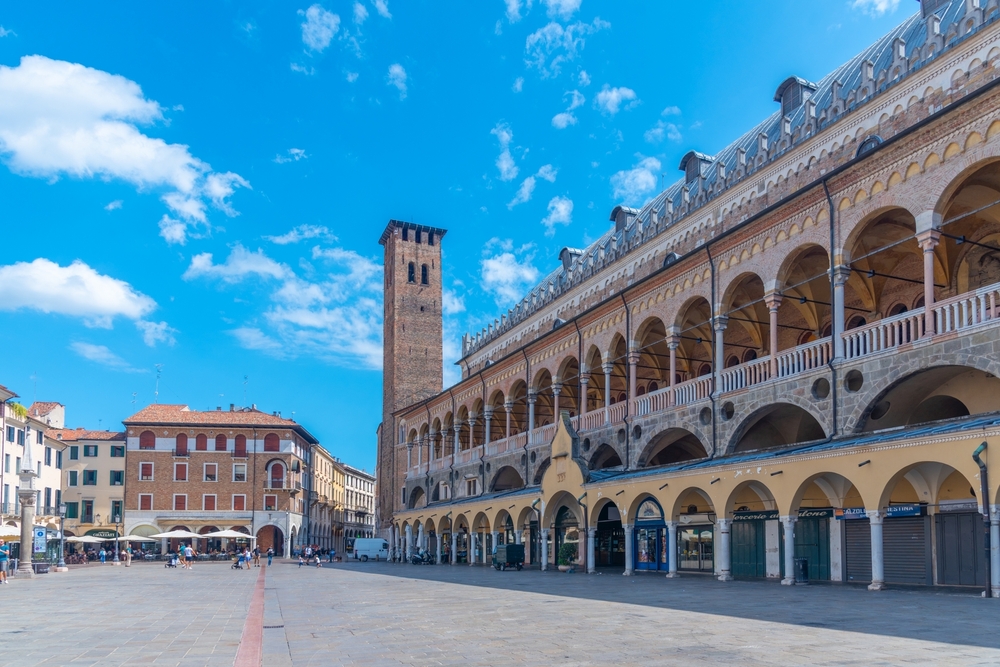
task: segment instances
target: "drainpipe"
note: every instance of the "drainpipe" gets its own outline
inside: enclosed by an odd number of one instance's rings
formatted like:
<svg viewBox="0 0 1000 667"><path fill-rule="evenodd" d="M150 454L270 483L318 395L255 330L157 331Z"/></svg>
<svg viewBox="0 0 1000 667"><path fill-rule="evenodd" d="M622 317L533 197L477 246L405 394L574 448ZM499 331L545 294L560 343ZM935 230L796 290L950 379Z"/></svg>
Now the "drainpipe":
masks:
<svg viewBox="0 0 1000 667"><path fill-rule="evenodd" d="M578 400L577 413L580 418L578 424L582 426L582 416L586 411L586 402L587 398L584 391L584 386L582 382L584 365L582 343L582 336L577 317L573 320L578 336Z"/></svg>
<svg viewBox="0 0 1000 667"><path fill-rule="evenodd" d="M521 350L526 362L526 393L525 398L526 420L528 412L531 408L528 402L531 391L531 375L530 360L527 354L524 345ZM524 461L524 483L527 488L528 484L527 481L529 478L529 469L530 463L528 453L528 449L531 443L531 431L526 429L526 433L523 457ZM526 422L525 426L529 426Z"/></svg>
<svg viewBox="0 0 1000 667"><path fill-rule="evenodd" d="M989 507L989 489L986 465L979 456L987 449L987 442L983 441L973 453L972 457L980 469L981 488L985 529L984 541L985 549L986 581L986 588L984 596L988 598L992 597L992 573L991 550L991 525Z"/></svg>
<svg viewBox="0 0 1000 667"><path fill-rule="evenodd" d="M824 176L822 184L829 210L830 263L831 353L828 364L831 374L832 424L830 438L836 437L838 429L838 393L837 368L834 362L836 355L838 337L844 332L837 330L836 312L834 312L836 300L835 295L835 261L834 257L835 247L835 210L833 202L828 186L828 179Z"/></svg>
<svg viewBox="0 0 1000 667"><path fill-rule="evenodd" d="M631 395L630 379L632 372L630 368L629 360L631 345L631 322L630 311L623 292L619 293L625 307L626 321L626 331L627 335L626 346L626 377L625 381L628 388L626 393L627 397L625 413L623 420L625 427L625 436L626 455L624 469L627 472L630 468L630 425L628 419L630 415L630 408L632 403L636 397Z"/></svg>
<svg viewBox="0 0 1000 667"><path fill-rule="evenodd" d="M424 485L425 489L425 496L429 501L430 497L430 472L431 462L433 459L433 441L428 443L427 462L427 471L425 475ZM429 408L429 402L425 402L425 410L427 414L428 422L428 435L430 435L431 423L431 414Z"/></svg>
<svg viewBox="0 0 1000 667"><path fill-rule="evenodd" d="M478 373L481 381L483 401L482 416L484 424L484 442L480 457L480 463L482 483L482 491L481 495L487 494L486 475L486 465L485 460L486 456L487 444L490 439L490 432L492 419L486 420L487 398L484 375L482 370ZM472 430L470 429L470 444L471 446Z"/></svg>
<svg viewBox="0 0 1000 667"><path fill-rule="evenodd" d="M449 479L450 477L449 484L451 488L450 496L449 500L454 499L456 495L455 474L455 455L454 448L452 445L452 452ZM452 407L452 424L453 428L456 428L457 420L457 414L455 398L451 387L449 387L448 392L451 397Z"/></svg>
<svg viewBox="0 0 1000 667"><path fill-rule="evenodd" d="M716 336L715 317L714 310L716 303L716 270L710 247L711 243L709 241L705 246L707 257L710 265L711 279L711 302L710 306L711 320L712 345L713 367L713 384L718 385L719 376L721 369L714 368L715 362ZM716 401L715 397L717 386L713 386L713 390L709 394L711 404L712 422L711 421L712 433L713 458L718 455L717 430L717 416Z"/></svg>

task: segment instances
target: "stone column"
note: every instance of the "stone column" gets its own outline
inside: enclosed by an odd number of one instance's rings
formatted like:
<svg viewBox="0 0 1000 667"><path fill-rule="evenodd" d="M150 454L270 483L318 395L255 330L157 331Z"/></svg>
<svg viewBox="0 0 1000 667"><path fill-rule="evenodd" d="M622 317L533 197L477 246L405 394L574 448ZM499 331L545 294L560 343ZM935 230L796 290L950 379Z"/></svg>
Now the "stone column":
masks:
<svg viewBox="0 0 1000 667"><path fill-rule="evenodd" d="M520 545L522 544L523 536L523 530L516 530L515 533L515 544Z"/></svg>
<svg viewBox="0 0 1000 667"><path fill-rule="evenodd" d="M845 312L845 287L850 275L850 268L842 265L834 268L833 275L834 298L833 307L833 325L832 330L834 358L841 359L845 356L844 342L843 335L846 327Z"/></svg>
<svg viewBox="0 0 1000 667"><path fill-rule="evenodd" d="M715 339L715 355L713 371L716 380L714 389L715 393L721 390L721 385L718 380L725 367L724 350L724 333L728 324L728 316L721 316L716 316L714 321Z"/></svg>
<svg viewBox="0 0 1000 667"><path fill-rule="evenodd" d="M469 541L467 553L467 562L469 566L474 566L476 562L475 552L476 548L477 536L478 534L470 531L469 536Z"/></svg>
<svg viewBox="0 0 1000 667"><path fill-rule="evenodd" d="M546 571L548 568L548 529L545 528L540 529L541 539L541 552L539 556L541 571Z"/></svg>
<svg viewBox="0 0 1000 667"><path fill-rule="evenodd" d="M405 549L404 553L408 563L411 555L412 543L412 525L407 524L405 531Z"/></svg>
<svg viewBox="0 0 1000 667"><path fill-rule="evenodd" d="M491 422L493 414L493 410L490 406L484 409L483 415L484 425L484 444L488 446L491 440Z"/></svg>
<svg viewBox="0 0 1000 667"><path fill-rule="evenodd" d="M667 578L674 578L678 577L677 564L677 521L666 521L667 531L667 540L668 568Z"/></svg>
<svg viewBox="0 0 1000 667"><path fill-rule="evenodd" d="M637 343L633 342L627 357L629 380L628 386L629 390L628 400L631 402L637 398L637 368L640 357Z"/></svg>
<svg viewBox="0 0 1000 667"><path fill-rule="evenodd" d="M778 313L780 305L782 302L782 295L776 293L772 293L765 296L765 302L769 311L769 355L770 359L769 368L771 380L778 377L778 362L777 358L778 350Z"/></svg>
<svg viewBox="0 0 1000 667"><path fill-rule="evenodd" d="M418 470L422 468L423 462L423 452L424 448L427 438L426 436L419 436L417 442L418 459L417 462Z"/></svg>
<svg viewBox="0 0 1000 667"><path fill-rule="evenodd" d="M551 385L553 396L553 424L559 421L559 399L563 386L561 383L556 382Z"/></svg>
<svg viewBox="0 0 1000 667"><path fill-rule="evenodd" d="M484 530L483 537L482 560L483 565L490 563L489 553L490 549L490 545L487 544L487 532ZM495 543L495 533L493 533L494 538L494 545Z"/></svg>
<svg viewBox="0 0 1000 667"><path fill-rule="evenodd" d="M611 379L614 368L614 364L610 362L602 363L602 369L604 373L605 383L604 393L605 395L605 409L607 410L612 405L611 384ZM605 419L611 419L608 414Z"/></svg>
<svg viewBox="0 0 1000 667"><path fill-rule="evenodd" d="M595 573L596 557L596 538L597 528L587 528L587 556L586 569L587 573Z"/></svg>
<svg viewBox="0 0 1000 667"><path fill-rule="evenodd" d="M442 564L443 536L440 530L436 534L436 564Z"/></svg>
<svg viewBox="0 0 1000 667"><path fill-rule="evenodd" d="M623 525L625 536L625 569L622 575L631 576L634 570L634 530L632 525L625 524Z"/></svg>
<svg viewBox="0 0 1000 667"><path fill-rule="evenodd" d="M580 400L579 413L581 418L587 414L588 406L588 387L590 379L590 373L582 373L580 377ZM581 428L582 426L582 419L581 421Z"/></svg>
<svg viewBox="0 0 1000 667"><path fill-rule="evenodd" d="M870 521L871 539L872 577L872 581L868 588L869 590L878 591L885 590L884 573L883 521L885 516L885 512L881 510L868 510L867 514Z"/></svg>
<svg viewBox="0 0 1000 667"><path fill-rule="evenodd" d="M457 564L457 538L458 536L456 527L452 525L451 538L451 548L450 559L451 565Z"/></svg>
<svg viewBox="0 0 1000 667"><path fill-rule="evenodd" d="M933 312L933 307L935 300L934 277L934 263L935 257L934 253L940 238L940 231L936 229L931 229L917 234L917 240L923 252L924 284L925 336L933 335L935 326Z"/></svg>
<svg viewBox="0 0 1000 667"><path fill-rule="evenodd" d="M528 392L527 396L528 408L528 427L529 433L535 429L535 407L537 400L537 392L533 390Z"/></svg>
<svg viewBox="0 0 1000 667"><path fill-rule="evenodd" d="M455 422L453 428L454 439L453 448L453 454L456 458L460 451L460 436L461 422Z"/></svg>
<svg viewBox="0 0 1000 667"><path fill-rule="evenodd" d="M505 434L505 438L511 438L511 428L512 414L514 403L510 401L506 401L503 406L505 411L506 417Z"/></svg>
<svg viewBox="0 0 1000 667"><path fill-rule="evenodd" d="M992 596L996 598L1000 597L1000 506L996 505L992 505L990 509L990 538L991 580Z"/></svg>
<svg viewBox="0 0 1000 667"><path fill-rule="evenodd" d="M407 467L408 473L410 468L412 468L412 455L413 443L407 443Z"/></svg>
<svg viewBox="0 0 1000 667"><path fill-rule="evenodd" d="M731 570L731 554L730 537L731 519L723 518L717 519L717 527L719 535L718 546L716 553L716 557L718 561L718 580L725 582L732 581Z"/></svg>
<svg viewBox="0 0 1000 667"><path fill-rule="evenodd" d="M478 416L470 412L468 417L469 435L469 448L471 449L475 447L474 440L474 427Z"/></svg>
<svg viewBox="0 0 1000 667"><path fill-rule="evenodd" d="M784 533L784 552L783 554L785 575L781 582L782 585L795 585L796 581L795 577L794 564L795 545L794 540L794 527L798 517L789 515L780 517Z"/></svg>
<svg viewBox="0 0 1000 667"><path fill-rule="evenodd" d="M424 525L422 522L418 527L417 543L416 548L418 553L423 549L425 549L425 540Z"/></svg>
<svg viewBox="0 0 1000 667"><path fill-rule="evenodd" d="M428 463L440 457L436 455L436 448L437 438L438 432L434 430L429 430L428 453ZM443 454L443 446L442 448L442 456Z"/></svg>
<svg viewBox="0 0 1000 667"><path fill-rule="evenodd" d="M669 336L667 341L669 352L669 387L671 388L670 405L676 405L676 400L673 389L675 384L677 372L676 369L676 352L680 343L680 337L676 332L676 327L671 327Z"/></svg>
<svg viewBox="0 0 1000 667"><path fill-rule="evenodd" d="M36 498L36 490L34 486L34 480L37 476L31 454L32 447L31 436L31 428L29 424L25 429L25 454L21 464L21 468L17 473L20 485L17 491L17 495L20 502L20 518L21 522L20 531L20 556L18 560L17 577L30 578L35 577L33 567L33 533Z"/></svg>

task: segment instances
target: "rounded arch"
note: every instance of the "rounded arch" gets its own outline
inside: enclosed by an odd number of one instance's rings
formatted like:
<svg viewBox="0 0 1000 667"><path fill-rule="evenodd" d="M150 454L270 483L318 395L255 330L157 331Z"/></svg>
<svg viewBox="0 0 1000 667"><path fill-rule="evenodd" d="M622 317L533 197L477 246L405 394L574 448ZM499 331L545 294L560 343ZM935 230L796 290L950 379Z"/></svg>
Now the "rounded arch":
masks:
<svg viewBox="0 0 1000 667"><path fill-rule="evenodd" d="M862 508L867 506L861 491L851 480L839 473L833 472L822 472L811 475L801 482L789 500L788 504L780 508L781 515L795 515L800 508Z"/></svg>
<svg viewBox="0 0 1000 667"><path fill-rule="evenodd" d="M778 307L778 351L829 336L831 325L829 254L821 245L811 243L800 246L787 255L777 274L778 293L782 299Z"/></svg>
<svg viewBox="0 0 1000 667"><path fill-rule="evenodd" d="M725 505L725 516L730 517L737 511L762 511L778 509L778 503L772 491L762 482L758 480L747 480L737 485L730 493Z"/></svg>
<svg viewBox="0 0 1000 667"><path fill-rule="evenodd" d="M627 357L628 349L627 342L621 333L616 332L612 337L608 350L604 358L604 362L610 369L611 404L622 402L627 399L628 385L628 378Z"/></svg>
<svg viewBox="0 0 1000 667"><path fill-rule="evenodd" d="M471 525L471 529L475 532L491 531L491 523L488 516L482 511L478 511Z"/></svg>
<svg viewBox="0 0 1000 667"><path fill-rule="evenodd" d="M410 493L407 505L407 509L415 509L425 507L427 502L425 493L422 487L418 486L412 489Z"/></svg>
<svg viewBox="0 0 1000 667"><path fill-rule="evenodd" d="M580 525L583 525L584 521L583 511L576 499L572 494L566 491L558 491L549 499L545 503L545 507L542 519L542 527L548 527L554 524L560 509L564 507L568 510Z"/></svg>
<svg viewBox="0 0 1000 667"><path fill-rule="evenodd" d="M992 169L1000 168L1000 157L994 156L972 163L960 171L945 187L935 203L934 211L939 214L946 220L950 209L961 189L978 175L980 176Z"/></svg>
<svg viewBox="0 0 1000 667"><path fill-rule="evenodd" d="M609 505L613 506L615 515L621 516L621 509L613 499L606 497L602 497L595 502L591 508L589 513L590 517L588 522L590 526L596 526L605 508Z"/></svg>
<svg viewBox="0 0 1000 667"><path fill-rule="evenodd" d="M527 384L524 379L518 379L510 387L507 394L507 403L510 407L511 436L524 432L528 430L528 408L527 397L528 391Z"/></svg>
<svg viewBox="0 0 1000 667"><path fill-rule="evenodd" d="M495 474L490 484L490 492L520 489L525 486L524 481L520 473L512 466L503 466Z"/></svg>
<svg viewBox="0 0 1000 667"><path fill-rule="evenodd" d="M641 452L637 463L638 467L654 467L707 458L709 455L706 447L696 435L683 428L669 428L652 437Z"/></svg>
<svg viewBox="0 0 1000 667"><path fill-rule="evenodd" d="M877 507L885 508L892 504L907 503L933 505L937 505L942 501L965 501L975 499L981 508L982 500L979 496L980 490L973 467L970 467L971 476L949 464L936 461L922 461L904 466L889 477L882 487Z"/></svg>
<svg viewBox="0 0 1000 667"><path fill-rule="evenodd" d="M200 433L196 435L195 443L196 441L195 449L198 451L207 451L208 447L208 440L207 435L203 433Z"/></svg>
<svg viewBox="0 0 1000 667"><path fill-rule="evenodd" d="M670 515L673 520L683 516L703 515L713 515L717 514L715 502L707 491L696 486L692 486L684 489L679 493L670 508Z"/></svg>
<svg viewBox="0 0 1000 667"><path fill-rule="evenodd" d="M658 317L652 316L644 320L637 330L636 339L638 344L639 360L636 374L637 378L637 393L642 394L651 393L669 386L670 382L669 373L670 369L669 362L670 353L666 338L667 334L665 323Z"/></svg>
<svg viewBox="0 0 1000 667"><path fill-rule="evenodd" d="M668 518L663 509L663 505L655 495L647 492L643 492L634 497L629 503L624 516L628 518L628 523L634 523L639 520L659 520L666 521ZM646 503L651 502L653 507ZM645 515L640 517L640 512ZM651 511L656 514L650 514Z"/></svg>
<svg viewBox="0 0 1000 667"><path fill-rule="evenodd" d="M549 457L545 457L538 465L533 479L533 484L537 486L541 484L542 479L545 473L550 465L551 461Z"/></svg>
<svg viewBox="0 0 1000 667"><path fill-rule="evenodd" d="M791 403L771 403L757 410L746 418L735 432L728 450L731 453L777 448L812 441L821 440L826 437L825 431L815 416L804 408Z"/></svg>
<svg viewBox="0 0 1000 667"><path fill-rule="evenodd" d="M605 376L603 356L599 348L592 344L588 349L584 357L583 369L589 374L589 381L587 385L587 412L605 407Z"/></svg>
<svg viewBox="0 0 1000 667"><path fill-rule="evenodd" d="M712 320L712 309L707 299L702 296L696 296L688 299L678 312L675 326L679 336L679 346L676 352L677 362L677 376L674 382L680 382L698 377L712 372L713 356L712 343L713 339Z"/></svg>
<svg viewBox="0 0 1000 667"><path fill-rule="evenodd" d="M513 520L507 509L501 509L496 514L493 521L492 528L494 531L503 532L509 529L513 531Z"/></svg>
<svg viewBox="0 0 1000 667"><path fill-rule="evenodd" d="M591 457L588 463L589 470L600 470L622 466L623 462L616 449L605 442L599 446Z"/></svg>

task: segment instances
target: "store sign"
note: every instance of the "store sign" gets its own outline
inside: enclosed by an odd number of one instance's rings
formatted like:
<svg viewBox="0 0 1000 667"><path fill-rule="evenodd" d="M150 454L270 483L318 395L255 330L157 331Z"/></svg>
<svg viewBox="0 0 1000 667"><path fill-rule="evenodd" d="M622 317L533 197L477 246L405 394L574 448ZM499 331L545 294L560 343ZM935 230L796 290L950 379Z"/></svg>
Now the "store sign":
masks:
<svg viewBox="0 0 1000 667"><path fill-rule="evenodd" d="M833 510L834 517L838 520L842 520L867 519L867 512L865 508L838 508Z"/></svg>
<svg viewBox="0 0 1000 667"><path fill-rule="evenodd" d="M899 517L922 516L923 512L923 507L918 504L905 504L903 505L890 505L887 509L886 517Z"/></svg>
<svg viewBox="0 0 1000 667"><path fill-rule="evenodd" d="M119 536L117 531L104 529L93 529L86 532L86 535L108 540L114 540Z"/></svg>
<svg viewBox="0 0 1000 667"><path fill-rule="evenodd" d="M798 514L799 519L808 518L829 518L833 516L834 510L830 508L815 509L813 508L800 508Z"/></svg>
<svg viewBox="0 0 1000 667"><path fill-rule="evenodd" d="M938 512L973 512L978 513L981 511L977 501L973 499L974 500L962 501L944 501L939 503L938 508Z"/></svg>
<svg viewBox="0 0 1000 667"><path fill-rule="evenodd" d="M47 529L44 527L33 527L33 553L45 553L47 544Z"/></svg>
<svg viewBox="0 0 1000 667"><path fill-rule="evenodd" d="M756 521L779 520L779 512L776 510L764 510L762 511L740 511L734 512L734 521ZM799 508L798 515L798 519L811 518L828 518L834 515L834 510L829 508L813 509L815 508Z"/></svg>

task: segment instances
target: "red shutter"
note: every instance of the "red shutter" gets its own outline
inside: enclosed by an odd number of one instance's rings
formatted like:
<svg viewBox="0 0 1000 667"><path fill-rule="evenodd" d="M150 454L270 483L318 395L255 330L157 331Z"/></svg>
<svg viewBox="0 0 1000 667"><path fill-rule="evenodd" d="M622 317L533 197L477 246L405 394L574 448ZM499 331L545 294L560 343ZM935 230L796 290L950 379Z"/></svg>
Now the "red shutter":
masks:
<svg viewBox="0 0 1000 667"><path fill-rule="evenodd" d="M187 481L187 464L179 463L175 465L175 481Z"/></svg>
<svg viewBox="0 0 1000 667"><path fill-rule="evenodd" d="M177 454L183 455L187 453L188 439L187 435L183 433L176 435L176 450Z"/></svg>
<svg viewBox="0 0 1000 667"><path fill-rule="evenodd" d="M139 445L140 449L155 449L155 434L151 431L145 431L140 434Z"/></svg>
<svg viewBox="0 0 1000 667"><path fill-rule="evenodd" d="M215 451L227 451L227 437L223 434L218 434L215 439Z"/></svg>
<svg viewBox="0 0 1000 667"><path fill-rule="evenodd" d="M147 511L152 510L152 495L146 494L141 494L139 497L139 509Z"/></svg>
<svg viewBox="0 0 1000 667"><path fill-rule="evenodd" d="M241 434L236 436L235 441L235 451L237 454L246 455L246 437Z"/></svg>
<svg viewBox="0 0 1000 667"><path fill-rule="evenodd" d="M270 433L264 437L264 452L280 452L280 440L278 434Z"/></svg>
<svg viewBox="0 0 1000 667"><path fill-rule="evenodd" d="M245 495L234 495L233 498L233 511L245 511Z"/></svg>
<svg viewBox="0 0 1000 667"><path fill-rule="evenodd" d="M186 510L186 495L178 495L174 497L174 510Z"/></svg>
<svg viewBox="0 0 1000 667"><path fill-rule="evenodd" d="M198 434L196 437L196 451L207 451L208 448L207 443L207 436L204 434Z"/></svg>
<svg viewBox="0 0 1000 667"><path fill-rule="evenodd" d="M153 463L140 463L140 479L146 481L151 481L153 478Z"/></svg>
<svg viewBox="0 0 1000 667"><path fill-rule="evenodd" d="M213 495L205 495L204 498L204 505L203 509L206 511L214 511L216 508L216 497Z"/></svg>

